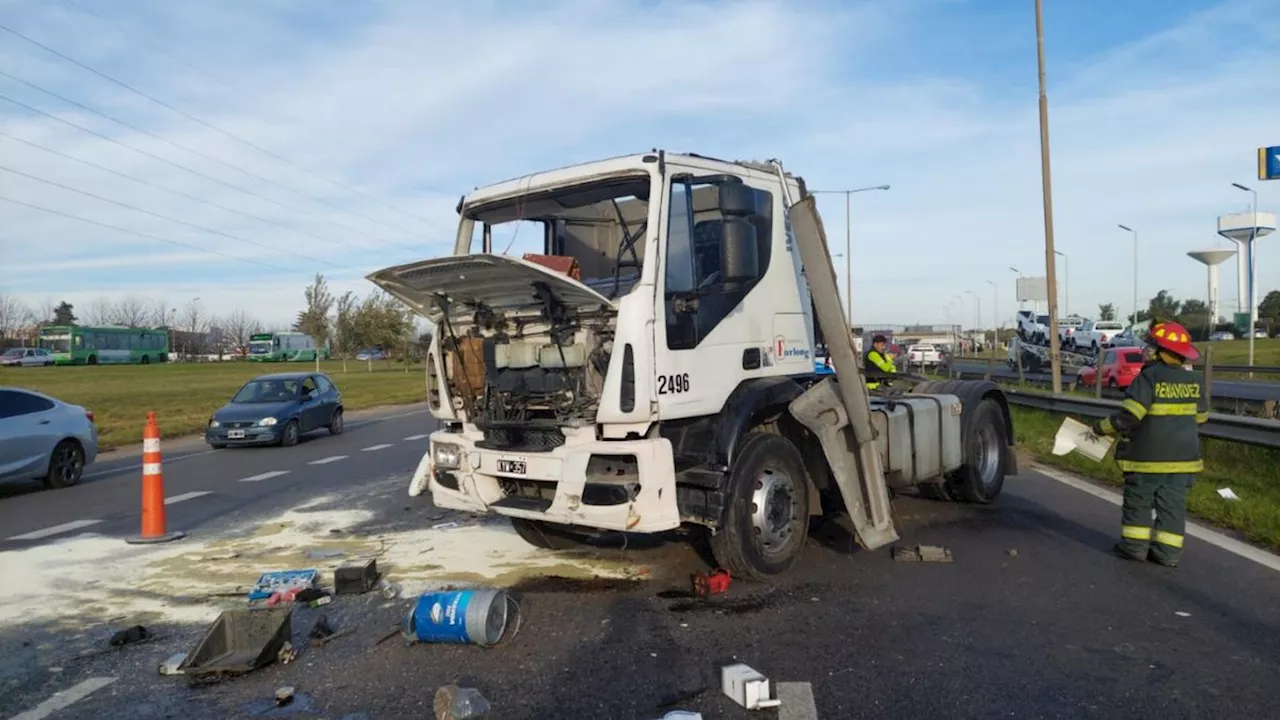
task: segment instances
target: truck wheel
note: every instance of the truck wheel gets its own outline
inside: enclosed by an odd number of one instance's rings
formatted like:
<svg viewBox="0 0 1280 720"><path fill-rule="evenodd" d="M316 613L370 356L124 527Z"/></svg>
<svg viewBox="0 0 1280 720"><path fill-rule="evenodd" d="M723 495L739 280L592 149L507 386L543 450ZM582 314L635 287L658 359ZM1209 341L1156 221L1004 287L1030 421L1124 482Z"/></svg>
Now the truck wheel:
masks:
<svg viewBox="0 0 1280 720"><path fill-rule="evenodd" d="M718 564L735 576L766 582L790 570L798 560L807 539L809 524L809 482L803 459L795 445L783 436L765 432L751 432L742 439L729 477L728 500L723 523L710 539L711 550Z"/></svg>
<svg viewBox="0 0 1280 720"><path fill-rule="evenodd" d="M1008 439L1002 411L995 399L987 398L980 402L963 432L964 442L964 464L949 480L951 494L969 502L984 504L992 502L1001 492L1007 464Z"/></svg>
<svg viewBox="0 0 1280 720"><path fill-rule="evenodd" d="M536 547L558 551L578 549L587 545L585 537L575 535L571 532L563 531L548 522L512 517L511 522L516 532L523 540Z"/></svg>

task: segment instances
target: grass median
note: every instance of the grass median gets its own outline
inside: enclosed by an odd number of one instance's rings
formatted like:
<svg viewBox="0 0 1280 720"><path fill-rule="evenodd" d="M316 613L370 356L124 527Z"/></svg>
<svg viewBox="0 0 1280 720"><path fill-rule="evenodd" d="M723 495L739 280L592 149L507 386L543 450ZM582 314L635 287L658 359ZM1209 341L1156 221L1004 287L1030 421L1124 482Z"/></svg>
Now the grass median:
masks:
<svg viewBox="0 0 1280 720"><path fill-rule="evenodd" d="M1205 469L1188 495L1188 508L1192 514L1219 526L1239 531L1250 541L1274 550L1280 550L1280 469L1280 451L1211 439L1202 439ZM1053 439L1063 420L1062 414L1028 408L1013 407L1016 443L1039 462L1119 486L1124 482L1110 454L1102 463L1095 463L1075 453L1064 456L1052 455ZM1230 487L1240 499L1227 500L1218 495L1217 489ZM1091 422L1090 418L1076 418L1084 422Z"/></svg>
<svg viewBox="0 0 1280 720"><path fill-rule="evenodd" d="M218 363L177 363L149 365L0 368L0 384L32 389L84 407L95 414L102 449L140 442L147 411L155 411L163 437L175 437L202 432L211 413L229 400L245 381L265 373L314 370L314 363L270 363L226 362ZM424 399L423 366L411 366L406 373L404 365L375 362L371 372L366 364L352 361L344 374L341 361L320 362L321 369L339 386L346 410L419 402Z"/></svg>

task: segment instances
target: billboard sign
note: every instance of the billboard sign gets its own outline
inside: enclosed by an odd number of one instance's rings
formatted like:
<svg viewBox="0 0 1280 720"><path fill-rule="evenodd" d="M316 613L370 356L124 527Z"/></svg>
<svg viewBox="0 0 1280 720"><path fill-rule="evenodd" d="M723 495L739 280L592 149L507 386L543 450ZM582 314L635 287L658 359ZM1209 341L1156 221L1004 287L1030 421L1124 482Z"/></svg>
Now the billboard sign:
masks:
<svg viewBox="0 0 1280 720"><path fill-rule="evenodd" d="M1017 280L1017 286L1016 290L1018 302L1047 302L1048 298L1047 285L1047 278L1043 275L1038 277L1019 277Z"/></svg>
<svg viewBox="0 0 1280 720"><path fill-rule="evenodd" d="M1258 180L1275 180L1280 179L1280 146L1258 148Z"/></svg>

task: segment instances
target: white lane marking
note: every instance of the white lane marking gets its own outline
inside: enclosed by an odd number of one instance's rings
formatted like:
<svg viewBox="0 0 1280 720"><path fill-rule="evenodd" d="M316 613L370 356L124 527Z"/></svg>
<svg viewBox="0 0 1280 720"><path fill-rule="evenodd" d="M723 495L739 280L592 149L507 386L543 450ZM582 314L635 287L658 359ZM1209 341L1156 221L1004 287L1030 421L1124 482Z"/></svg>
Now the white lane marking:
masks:
<svg viewBox="0 0 1280 720"><path fill-rule="evenodd" d="M314 465L322 465L342 460L347 458L347 455L336 455L311 461L307 464Z"/></svg>
<svg viewBox="0 0 1280 720"><path fill-rule="evenodd" d="M132 465L86 474L82 476L82 480L115 475L134 470L138 470L142 468L142 464L132 464ZM191 458L203 456L220 451L214 450L208 450L199 452L167 458L166 462L172 463ZM99 456L100 460L106 456L100 454Z"/></svg>
<svg viewBox="0 0 1280 720"><path fill-rule="evenodd" d="M1273 570L1280 572L1280 557L1198 524L1189 521L1186 526L1186 534L1238 556ZM1070 474L1045 466L1033 464L1031 469L1045 476L1110 503L1115 506L1122 506L1123 494L1112 491Z"/></svg>
<svg viewBox="0 0 1280 720"><path fill-rule="evenodd" d="M42 720L50 715L83 699L92 693L116 681L115 677L92 677L66 690L60 691L30 710L25 711L14 716L10 720Z"/></svg>
<svg viewBox="0 0 1280 720"><path fill-rule="evenodd" d="M8 538L10 540L35 540L63 533L98 524L103 520L91 519L89 520L78 520L26 533Z"/></svg>
<svg viewBox="0 0 1280 720"><path fill-rule="evenodd" d="M291 471L283 470L279 470L275 471L270 471L247 477L239 479L239 482L256 482L266 480L288 474Z"/></svg>
<svg viewBox="0 0 1280 720"><path fill-rule="evenodd" d="M363 448L362 451L368 452L369 451L375 451L387 448L392 447L392 444L379 444Z"/></svg>
<svg viewBox="0 0 1280 720"><path fill-rule="evenodd" d="M164 502L165 505L171 505L211 494L211 491L194 491L166 498Z"/></svg>
<svg viewBox="0 0 1280 720"><path fill-rule="evenodd" d="M423 439L429 437L429 434L420 434L416 435L413 435L403 438L404 441L415 441Z"/></svg>

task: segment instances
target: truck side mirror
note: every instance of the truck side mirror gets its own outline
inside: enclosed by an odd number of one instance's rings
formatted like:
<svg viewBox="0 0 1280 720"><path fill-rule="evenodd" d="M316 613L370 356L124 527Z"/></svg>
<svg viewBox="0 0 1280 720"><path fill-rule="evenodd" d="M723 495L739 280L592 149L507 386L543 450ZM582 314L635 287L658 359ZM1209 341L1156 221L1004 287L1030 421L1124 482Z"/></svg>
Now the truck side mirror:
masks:
<svg viewBox="0 0 1280 720"><path fill-rule="evenodd" d="M722 229L721 258L721 268L722 280L726 283L743 283L759 279L759 249L755 226L746 219L738 217L729 217L724 220Z"/></svg>

